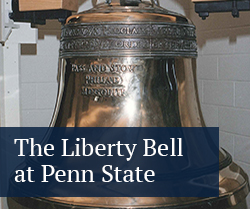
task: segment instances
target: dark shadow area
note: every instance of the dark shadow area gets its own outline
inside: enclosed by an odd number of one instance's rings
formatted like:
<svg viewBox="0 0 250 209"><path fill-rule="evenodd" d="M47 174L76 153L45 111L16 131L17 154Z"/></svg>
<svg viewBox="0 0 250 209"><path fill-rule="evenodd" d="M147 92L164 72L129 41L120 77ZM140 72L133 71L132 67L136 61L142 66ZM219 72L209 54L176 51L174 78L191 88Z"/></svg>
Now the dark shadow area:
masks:
<svg viewBox="0 0 250 209"><path fill-rule="evenodd" d="M46 25L41 25L37 26L38 30L38 39L44 39L45 34L46 35L49 35L56 36L58 40L60 40L61 28L61 23L57 20L47 20L46 23Z"/></svg>
<svg viewBox="0 0 250 209"><path fill-rule="evenodd" d="M21 55L36 55L37 53L37 45L35 44L21 44Z"/></svg>

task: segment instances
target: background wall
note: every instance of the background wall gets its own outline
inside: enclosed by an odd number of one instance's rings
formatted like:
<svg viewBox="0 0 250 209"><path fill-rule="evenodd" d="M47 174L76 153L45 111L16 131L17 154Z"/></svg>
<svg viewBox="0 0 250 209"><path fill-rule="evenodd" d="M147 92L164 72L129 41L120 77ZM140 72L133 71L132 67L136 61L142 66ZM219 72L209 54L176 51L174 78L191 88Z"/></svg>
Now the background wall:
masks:
<svg viewBox="0 0 250 209"><path fill-rule="evenodd" d="M227 149L233 156L236 162L242 166L250 176L250 12L242 12L239 19L234 19L230 13L220 14L211 14L207 21L202 21L194 11L194 6L190 0L160 0L162 6L169 9L186 15L194 22L197 27L197 35L199 50L197 70L200 99L204 116L207 126L220 127L220 138L221 146ZM45 26L39 28L39 40L37 45L22 45L22 50L20 71L21 93L21 122L22 126L48 126L50 121L55 102L57 87L57 83L56 78L60 31L60 27L59 23L51 21ZM90 0L84 1L80 2L80 10L90 8L92 4Z"/></svg>
<svg viewBox="0 0 250 209"><path fill-rule="evenodd" d="M220 140L221 146L228 150L233 156L235 161L244 168L246 172L250 175L250 12L242 12L239 18L233 18L230 13L218 14L211 14L209 18L205 21L201 20L194 12L192 7L190 11L189 16L197 27L197 34L199 49L199 55L197 69L197 73L199 85L200 99L204 116L207 126L220 126Z"/></svg>

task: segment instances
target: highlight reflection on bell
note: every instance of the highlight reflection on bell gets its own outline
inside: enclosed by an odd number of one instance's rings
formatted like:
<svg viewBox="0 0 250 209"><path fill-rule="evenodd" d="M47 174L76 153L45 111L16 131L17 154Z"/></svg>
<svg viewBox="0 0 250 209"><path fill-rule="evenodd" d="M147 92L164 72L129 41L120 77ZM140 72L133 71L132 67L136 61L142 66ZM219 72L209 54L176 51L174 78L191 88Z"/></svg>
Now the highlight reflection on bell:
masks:
<svg viewBox="0 0 250 209"><path fill-rule="evenodd" d="M185 17L161 8L155 0L149 1L133 0L107 1L90 10L68 18L67 22L62 29L62 33L60 49L60 82L57 103L51 126L62 127L205 127L200 108L198 98L196 78L196 60L197 52L195 28L189 20ZM233 162L229 154L221 149L220 154L220 198L182 198L178 197L146 198L135 197L131 198L46 198L46 201L53 201L54 206L58 203L67 203L63 207L72 207L69 205L92 207L123 208L150 208L154 207L175 208L245 208L244 201L248 193L248 178L242 169ZM29 201L36 201L36 198Z"/></svg>

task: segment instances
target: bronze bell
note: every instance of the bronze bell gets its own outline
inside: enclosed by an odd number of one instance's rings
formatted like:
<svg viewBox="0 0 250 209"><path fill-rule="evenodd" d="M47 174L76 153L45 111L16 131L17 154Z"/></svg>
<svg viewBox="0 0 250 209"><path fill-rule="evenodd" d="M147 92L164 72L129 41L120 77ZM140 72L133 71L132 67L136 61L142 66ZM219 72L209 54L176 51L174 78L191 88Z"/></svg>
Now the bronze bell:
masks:
<svg viewBox="0 0 250 209"><path fill-rule="evenodd" d="M107 0L88 11L69 17L66 23L62 28L62 32L60 48L59 78L60 82L57 102L53 118L50 127L199 127L205 127L198 98L196 76L196 64L197 50L195 30L195 26L185 17L160 7L157 0L146 1L136 0L125 0L115 1ZM249 190L247 175L239 166L232 162L232 158L228 153L221 149L220 154L219 198L180 198L166 197L158 198L154 197L114 198L109 197L95 198L9 198L9 208L31 208L38 204L40 208L52 207L57 208L173 208L186 208L190 209L207 208L223 209L230 208L246 208L244 202Z"/></svg>

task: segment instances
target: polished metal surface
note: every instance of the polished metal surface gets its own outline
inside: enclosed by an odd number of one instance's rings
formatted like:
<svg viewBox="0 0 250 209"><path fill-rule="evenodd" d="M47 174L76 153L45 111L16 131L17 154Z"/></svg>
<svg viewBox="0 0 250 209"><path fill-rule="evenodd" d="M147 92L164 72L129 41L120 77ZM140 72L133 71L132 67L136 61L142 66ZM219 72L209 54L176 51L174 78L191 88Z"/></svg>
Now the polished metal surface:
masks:
<svg viewBox="0 0 250 209"><path fill-rule="evenodd" d="M96 56L128 56L145 57L176 56L197 57L197 48L195 31L195 27L184 17L175 13L167 11L157 5L157 0L152 4L146 3L140 3L139 6L122 6L118 3L102 4L91 10L69 17L67 23L62 29L62 35L60 49L60 57L81 56L85 57Z"/></svg>
<svg viewBox="0 0 250 209"><path fill-rule="evenodd" d="M178 104L178 87L175 68L175 59L153 59L127 58L95 58L91 59L81 58L73 58L65 60L67 64L65 73L68 84L65 86L64 95L62 99L59 114L54 116L53 125L60 127L181 127L181 121ZM182 58L176 60L181 62Z"/></svg>
<svg viewBox="0 0 250 209"><path fill-rule="evenodd" d="M134 57L112 58L91 58L73 57L75 58L62 59L62 70L60 87L62 91L64 85L63 95L58 96L61 100L56 103L62 105L56 109L51 126L64 127L200 127L205 126L200 110L198 101L195 74L193 67L194 59L190 58L138 58ZM63 82L67 80L66 86Z"/></svg>
<svg viewBox="0 0 250 209"><path fill-rule="evenodd" d="M60 52L59 91L54 115L50 127L65 127L205 127L199 103L196 79L196 43L195 28L187 18L159 7L157 0L139 2L138 6L121 6L119 1L106 1L108 4L100 4L91 10L69 17L66 24L62 29ZM248 178L246 174L239 166L232 162L231 156L221 149L220 154L220 176L219 191L221 195L217 198L157 197L97 198L86 198L82 197L68 198L15 198L9 199L9 205L13 208L18 205L26 209L38 204L43 208L81 208L85 207L100 208L183 208L195 209L202 208L227 209L246 208L244 201L249 191Z"/></svg>
<svg viewBox="0 0 250 209"><path fill-rule="evenodd" d="M205 127L199 103L196 79L196 42L195 27L187 18L159 7L158 0L150 2L142 2L137 6L120 6L119 1L112 1L107 4L99 4L93 9L68 18L67 23L63 28L60 51L61 61L61 76L60 89L57 105L51 125L59 127ZM244 202L249 190L248 177L240 167L233 163L229 154L220 150L220 198L170 198L166 197L158 198L50 198L49 200L65 203L91 207L136 208L164 207L173 208L195 208L199 207L208 208L230 208Z"/></svg>
<svg viewBox="0 0 250 209"><path fill-rule="evenodd" d="M71 58L61 59L62 64L61 83L60 88L64 89L63 94L59 95L59 99L58 104L62 104L56 109L51 126L62 127L203 127L205 126L200 109L197 92L195 58L168 57L150 58L128 57L107 57L97 58L73 57ZM199 205L204 207L213 208L229 208L237 205L244 201L248 192L248 177L240 167L233 163L229 154L221 150L220 155L220 198L171 198L167 197L159 198L142 198L138 197L132 198L60 198L47 198L47 200L70 204L92 207L125 208L148 208L152 207L189 208L195 208Z"/></svg>

